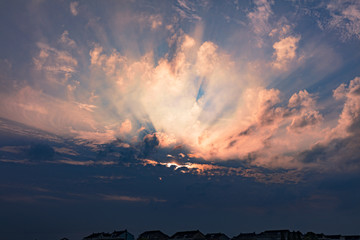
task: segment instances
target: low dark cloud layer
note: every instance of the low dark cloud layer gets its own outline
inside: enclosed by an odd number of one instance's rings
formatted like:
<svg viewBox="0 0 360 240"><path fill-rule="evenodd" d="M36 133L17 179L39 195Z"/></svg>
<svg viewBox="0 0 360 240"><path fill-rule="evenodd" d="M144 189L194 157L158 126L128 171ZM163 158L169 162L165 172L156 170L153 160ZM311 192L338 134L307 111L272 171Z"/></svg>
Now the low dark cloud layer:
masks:
<svg viewBox="0 0 360 240"><path fill-rule="evenodd" d="M233 235L246 231L260 231L267 229L284 227L304 231L310 230L331 233L353 233L351 229L356 228L356 219L360 209L356 204L360 199L357 189L360 183L358 178L359 168L359 146L354 137L333 141L326 146L318 146L297 156L306 164L334 164L332 170L320 171L314 168L305 171L287 170L273 170L251 167L241 160L210 163L198 158L190 158L186 149L182 148L173 149L159 148L156 135L147 135L142 145L130 146L119 141L99 146L96 150L91 146L78 145L74 142L48 140L46 145L38 137L44 134L33 129L34 135L24 134L30 131L22 125L7 121L8 126L12 125L22 130L12 136L16 138L24 136L28 140L13 148L3 146L1 150L1 209L6 222L3 226L16 238L23 236L47 236L55 238L64 233L73 237L80 237L89 232L125 227L136 234L148 229L161 229L169 233L182 229L198 228L206 232L217 230ZM331 218L334 214L342 218L347 227L341 228L335 220L321 223L323 218ZM28 156L29 162L17 162L20 156ZM212 219L225 218L227 223L223 225ZM44 228L54 229L52 235L45 235ZM335 165L337 161L341 161L342 169ZM47 214L54 216L49 224ZM30 220L30 215L32 220L30 224L21 224ZM14 213L13 206L18 205ZM289 215L292 220L289 226Z"/></svg>

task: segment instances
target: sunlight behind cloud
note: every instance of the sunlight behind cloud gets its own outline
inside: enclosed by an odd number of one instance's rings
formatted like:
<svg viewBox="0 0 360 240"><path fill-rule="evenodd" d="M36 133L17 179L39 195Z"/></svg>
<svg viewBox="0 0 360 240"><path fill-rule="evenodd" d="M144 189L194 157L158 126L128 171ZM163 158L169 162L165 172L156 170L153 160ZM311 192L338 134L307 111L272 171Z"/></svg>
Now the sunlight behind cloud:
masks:
<svg viewBox="0 0 360 240"><path fill-rule="evenodd" d="M253 9L249 10L245 16L249 24L243 37L254 41L242 42L242 48L250 50L235 54L230 49L236 49L237 45L224 46L205 35L206 25L197 14L193 4L182 1L177 1L175 11L179 12L181 18L169 18L165 14L155 13L117 12L109 21L109 27L121 29L113 40L99 23L100 19L89 17L87 27L97 35L87 45L76 39L76 33L62 29L54 41L37 41L32 59L32 72L35 78L20 85L9 86L10 91L1 95L2 116L54 133L73 138L80 143L94 146L119 141L129 146L145 144L145 147L168 149L184 146L190 153L206 160L228 160L235 159L270 168L302 168L305 164L299 160L297 153L311 149L318 144L326 144L339 137L349 137L349 128L355 125L358 100L352 89L358 78L351 81L348 88L343 84L333 92L336 99L346 98L342 113L338 112L338 126L322 112L317 103L317 95L299 86L282 89L278 88L280 81L290 83L298 70L307 66L307 60L317 61L323 56L333 56L325 45L319 49L316 57L312 52L315 46L303 45L304 38L286 16L274 21L273 2L254 1ZM78 2L71 2L70 7L72 15L80 18ZM178 25L182 21L193 22L193 27L186 31ZM332 62L326 60L321 69L327 68ZM148 36L135 42L135 36ZM131 34L126 37L123 32Z"/></svg>

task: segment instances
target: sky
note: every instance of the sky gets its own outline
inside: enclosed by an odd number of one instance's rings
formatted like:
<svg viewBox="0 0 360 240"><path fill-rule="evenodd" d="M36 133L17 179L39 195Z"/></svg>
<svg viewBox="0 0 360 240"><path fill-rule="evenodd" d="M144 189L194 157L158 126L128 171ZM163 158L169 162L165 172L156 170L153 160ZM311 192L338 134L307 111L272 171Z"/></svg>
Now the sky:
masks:
<svg viewBox="0 0 360 240"><path fill-rule="evenodd" d="M223 232L231 237L243 232L259 232L271 229L283 229L332 234L360 234L360 1L267 0L221 1L200 0L154 1L69 1L17 0L0 2L0 234L6 239L80 239L92 233L127 229L136 236L144 231L159 229L170 235L178 231L200 229L203 233Z"/></svg>

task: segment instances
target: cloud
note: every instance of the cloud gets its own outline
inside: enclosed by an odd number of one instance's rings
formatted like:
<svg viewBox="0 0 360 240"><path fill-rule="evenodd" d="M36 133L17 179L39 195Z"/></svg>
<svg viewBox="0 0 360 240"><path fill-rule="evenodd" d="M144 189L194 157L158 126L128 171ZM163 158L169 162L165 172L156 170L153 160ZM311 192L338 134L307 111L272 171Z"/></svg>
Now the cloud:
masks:
<svg viewBox="0 0 360 240"><path fill-rule="evenodd" d="M101 165L106 166L119 164L117 162L113 161L92 161L94 160L81 161L69 159L63 159L61 160L56 160L51 162L51 163L58 164L62 164L78 166L88 166Z"/></svg>
<svg viewBox="0 0 360 240"><path fill-rule="evenodd" d="M28 151L27 156L28 154L29 159L35 161L45 161L43 160L49 161L54 159L55 153L54 149L50 146L46 144L34 144L36 145L32 145Z"/></svg>
<svg viewBox="0 0 360 240"><path fill-rule="evenodd" d="M159 141L156 135L157 134L147 134L143 139L143 147L142 152L146 158L146 156L147 156L155 150L155 148L159 146Z"/></svg>
<svg viewBox="0 0 360 240"><path fill-rule="evenodd" d="M290 131L294 131L297 132L306 130L310 127L316 126L323 121L323 116L316 110L314 95L310 94L305 90L302 90L297 93L293 94L289 100L288 107L292 109L294 113L294 107L300 112L292 118L292 123L286 128Z"/></svg>
<svg viewBox="0 0 360 240"><path fill-rule="evenodd" d="M169 135L163 132L156 132L156 136L159 142L159 146L163 148L165 148L173 146L177 143L177 140L175 136L173 135Z"/></svg>
<svg viewBox="0 0 360 240"><path fill-rule="evenodd" d="M265 1L255 1L255 10L247 15L257 36L268 37L272 45L266 51L271 54L260 58L244 52L245 57L237 58L213 41L202 41L202 36L197 31L192 35L174 29L171 33L174 42L163 42L166 53L162 54L156 53L155 47L144 47L141 54L131 54L124 48L110 48L107 43L92 43L87 47L80 48L80 42L70 39L68 31L64 31L58 40L56 48L44 43L38 43L39 52L34 58L36 69L48 78L60 83L55 95L47 87L29 86L14 91L13 96L2 95L1 115L13 119L21 119L24 123L74 138L77 143L95 147L120 141L129 150L120 150L120 159L157 156L180 145L190 152L182 151L184 162L190 155L210 161L235 159L254 165L275 168L304 168L303 163L295 158L296 153L310 149L321 140L321 136L329 136L330 122L316 106L316 95L303 90L297 90L293 95L285 89L278 89L265 86L277 86L268 81L283 77L285 70L290 74L297 70L295 65L301 58L298 47L301 37L292 33L293 26L285 19L278 21L274 28L268 23L272 15L271 2ZM161 32L166 16L145 13L136 15L140 18L136 23L150 32L154 30ZM357 111L346 84L334 91L334 97L346 99L345 107L340 122L344 122ZM179 1L176 6L188 11L195 11L191 2ZM75 46L85 51L76 58L70 53ZM179 156L180 152L168 152L164 155Z"/></svg>
<svg viewBox="0 0 360 240"><path fill-rule="evenodd" d="M346 88L347 85L344 83L340 84L333 92L333 97L337 100L339 100L345 98L346 96L347 89Z"/></svg>
<svg viewBox="0 0 360 240"><path fill-rule="evenodd" d="M26 195L9 195L7 196L0 196L0 200L10 202L22 202L31 203L43 200L49 201L66 201L66 199L54 196L44 195L34 195L30 196Z"/></svg>
<svg viewBox="0 0 360 240"><path fill-rule="evenodd" d="M102 195L103 199L109 201L118 201L135 202L166 202L166 200L155 198L151 198L135 197L123 195Z"/></svg>
<svg viewBox="0 0 360 240"><path fill-rule="evenodd" d="M282 113L282 109L280 108L274 108L275 105L280 102L280 98L279 97L280 91L276 89L262 89L257 93L253 92L251 93L247 93L253 95L254 93L257 100L257 107L254 113L255 121L261 125L266 125L271 123L276 119L279 114L281 115Z"/></svg>
<svg viewBox="0 0 360 240"><path fill-rule="evenodd" d="M76 42L70 38L69 37L69 33L66 29L62 34L59 40L59 42L67 46L72 48L76 47Z"/></svg>
<svg viewBox="0 0 360 240"><path fill-rule="evenodd" d="M70 5L70 10L73 16L77 16L78 14L78 8L79 2L71 2Z"/></svg>
<svg viewBox="0 0 360 240"><path fill-rule="evenodd" d="M153 65L151 52L149 53L136 62L136 60L132 60L125 56L114 50L110 54L106 54L101 46L97 45L90 51L90 57L91 65L95 74L95 70L106 75L106 80L110 82L115 88L125 93L131 90L136 89L138 81L145 82L150 80L149 76L151 73Z"/></svg>
<svg viewBox="0 0 360 240"><path fill-rule="evenodd" d="M1 162L10 163L25 164L31 164L31 162L29 160L25 159L25 160L9 159L2 159L4 158L0 159Z"/></svg>
<svg viewBox="0 0 360 240"><path fill-rule="evenodd" d="M257 35L261 37L268 34L269 33L271 29L268 21L273 12L272 13L271 7L272 1L262 0L255 0L254 3L256 7L255 9L247 14L248 19L249 18L253 32ZM258 46L261 47L263 43L262 39L258 39Z"/></svg>
<svg viewBox="0 0 360 240"><path fill-rule="evenodd" d="M360 167L358 160L359 152L359 144L355 139L359 137L360 121L360 78L356 77L348 84L342 83L332 92L335 99L344 101L343 108L339 116L337 125L335 126L320 129L315 127L322 123L325 119L315 108L315 98L305 91L301 91L297 94L294 94L289 101L289 107L301 107L296 115L293 115L291 124L287 128L290 132L294 131L295 133L305 135L304 133L310 131L306 128L311 128L314 133L321 134L322 137L317 137L317 142L313 137L311 144L301 150L298 154L294 154L291 161L296 161L300 164L298 166L314 168L321 168L325 171L344 171L349 172L354 171L358 171Z"/></svg>
<svg viewBox="0 0 360 240"><path fill-rule="evenodd" d="M287 19L283 18L278 22L276 27L272 29L270 33L269 34L270 37L275 37L281 39L285 38L286 37L290 34L292 30L292 26L288 23Z"/></svg>
<svg viewBox="0 0 360 240"><path fill-rule="evenodd" d="M360 39L360 3L357 1L332 1L327 5L327 9L330 13L331 18L328 23L328 28L339 30L341 34L342 39L345 40L352 38Z"/></svg>
<svg viewBox="0 0 360 240"><path fill-rule="evenodd" d="M302 151L310 147L322 138L324 126L322 124L324 119L322 115L316 108L316 104L315 97L304 89L292 95L286 107L281 97L281 92L276 89L258 89L248 89L245 93L242 101L249 104L247 108L241 107L242 114L238 116L238 122L243 121L243 126L238 125L228 126L229 131L225 128L215 141L211 141L211 148L205 148L199 149L199 155L207 159L221 158L222 159L240 159L245 162L249 162L255 165L279 168L302 168L302 163L293 158L293 151ZM248 120L244 121L244 113Z"/></svg>
<svg viewBox="0 0 360 240"><path fill-rule="evenodd" d="M75 102L79 107L81 109L82 109L86 110L90 112L94 112L94 108L95 109L98 107L96 106L91 104L87 104Z"/></svg>
<svg viewBox="0 0 360 240"><path fill-rule="evenodd" d="M163 166L178 173L183 174L187 174L210 177L226 176L231 177L237 177L251 178L258 182L273 183L284 183L288 184L297 183L302 180L303 174L299 171L294 170L286 171L263 171L264 169L251 167L253 168L246 167L246 164L237 164L237 166L233 166L225 162L210 163L198 162L193 162L189 161L181 163L181 159L174 160L176 159L170 157L169 161L159 160L155 161L150 159L141 159L144 166L151 166L156 167Z"/></svg>
<svg viewBox="0 0 360 240"><path fill-rule="evenodd" d="M343 230L356 229L356 219L359 215L359 181L360 163L358 80L353 79L359 68L355 14L342 11L357 2L346 2L345 7L332 10L338 17L340 25L327 25L327 31L317 32L315 16L304 13L304 7L319 12L321 18L331 10L322 8L332 2L298 1L238 1L239 8L231 1L218 3L208 2L210 8L202 8L199 1L163 1L155 7L147 2L128 1L105 3L100 6L84 1L73 0L29 5L5 4L5 32L2 47L4 60L0 60L0 116L32 126L27 128L20 124L10 125L6 120L0 119L0 148L2 200L36 199L30 205L42 206L50 211L38 211L27 203L2 203L2 216L11 220L14 213L8 204L28 214L17 214L19 221L38 220L37 229L31 229L34 240L49 225L56 225L59 231L46 239L56 238L63 225L46 223L46 213L51 212L57 221L76 227L79 218L70 218L63 212L86 213L101 218L116 209L131 218L119 223L142 227L147 223L136 215L149 219L158 213L158 220L154 225L159 225L169 209L176 209L172 214L176 223L208 225L210 217L219 220L225 212L230 222L243 221L244 230L250 223L279 225L286 224L286 213L297 217L294 224L317 225L331 231L338 226L335 215L346 220ZM5 189L4 185L14 186L25 182L29 185L51 189L51 193L11 188ZM329 31L351 34L351 41L339 43ZM3 237L11 239L16 232L22 232L14 224ZM53 195L68 201L63 203L40 197ZM71 15L69 4L75 1L76 16ZM196 211L200 217L192 219L187 217ZM39 143L47 143L48 147L35 147ZM89 205L95 206L91 212L87 211ZM33 151L31 159L28 154L31 146ZM330 225L323 222L325 218L330 220ZM50 16L57 9L56 17Z"/></svg>
<svg viewBox="0 0 360 240"><path fill-rule="evenodd" d="M23 146L2 146L4 147L0 147L0 151L12 153L18 154L25 151L23 150L27 148Z"/></svg>
<svg viewBox="0 0 360 240"><path fill-rule="evenodd" d="M190 21L199 21L202 19L197 13L195 6L192 2L183 0L177 0L178 6L175 7L176 11L177 11L181 18L186 19Z"/></svg>
<svg viewBox="0 0 360 240"><path fill-rule="evenodd" d="M41 91L28 86L21 88L10 94L2 94L0 108L2 117L20 122L36 128L63 135L69 135L72 129L85 131L99 127L92 115L93 113L79 107L76 103L51 96Z"/></svg>
<svg viewBox="0 0 360 240"><path fill-rule="evenodd" d="M196 66L199 76L203 77L210 76L215 67L218 63L219 59L218 58L218 54L216 53L217 47L214 43L210 42L204 42L199 49L197 53L197 59ZM187 39L189 39L190 38L186 38L184 42L185 46L189 45L190 47L194 44L187 44Z"/></svg>
<svg viewBox="0 0 360 240"><path fill-rule="evenodd" d="M65 147L53 147L53 149L54 149L56 153L64 154L74 156L79 156L80 154L73 149Z"/></svg>
<svg viewBox="0 0 360 240"><path fill-rule="evenodd" d="M44 43L39 42L37 45L40 50L39 54L33 58L34 65L36 70L44 72L47 79L53 82L61 84L65 84L72 76L75 73L78 62L75 58L73 58L69 52L65 51L58 50L52 47L51 47Z"/></svg>
<svg viewBox="0 0 360 240"><path fill-rule="evenodd" d="M88 144L91 146L94 146L100 144L105 144L116 140L116 133L114 130L108 129L101 131L87 130L89 131L80 130L70 129L70 133L73 133L75 138L79 140L79 143Z"/></svg>
<svg viewBox="0 0 360 240"><path fill-rule="evenodd" d="M312 95L310 94L305 90L302 90L298 92L300 93L294 93L289 100L288 107L292 108L301 107L301 106L306 107L313 107L315 103L315 101Z"/></svg>
<svg viewBox="0 0 360 240"><path fill-rule="evenodd" d="M123 122L122 123L120 127L120 130L119 130L121 134L125 134L129 133L132 129L132 125L130 120L128 119L127 119Z"/></svg>
<svg viewBox="0 0 360 240"><path fill-rule="evenodd" d="M334 90L333 95L336 99L344 98L345 100L344 106L339 119L337 129L341 133L345 135L345 136L349 134L358 134L360 129L360 77L356 77L347 85L342 83L338 88Z"/></svg>
<svg viewBox="0 0 360 240"><path fill-rule="evenodd" d="M315 169L320 167L324 171L347 172L358 172L360 169L360 165L358 160L360 145L358 141L357 142L358 134L345 137L340 135L330 141L323 144L317 144L312 147L308 150L304 151L300 153L295 157L306 165L311 166Z"/></svg>
<svg viewBox="0 0 360 240"><path fill-rule="evenodd" d="M297 131L301 129L302 130L307 127L316 125L320 123L323 119L322 115L317 111L308 111L306 112L305 112L301 115L293 118L293 119L288 129Z"/></svg>
<svg viewBox="0 0 360 240"><path fill-rule="evenodd" d="M297 55L296 53L300 37L289 36L289 37L284 38L279 41L274 43L273 47L275 51L273 55L275 59L273 63L273 67L280 70L286 70L291 62L297 59Z"/></svg>
<svg viewBox="0 0 360 240"><path fill-rule="evenodd" d="M287 154L296 149L301 151L315 143L319 138L323 117L316 108L314 97L305 90L295 93L286 105L282 99L280 90L261 87L251 78L247 78L247 68L240 73L234 60L214 43L209 41L201 42L183 33L179 38L172 58L161 58L156 65L153 61L151 52L137 59L133 59L115 50L108 51L98 44L94 44L89 52L90 70L91 93L97 91L97 97L92 104L88 103L71 102L86 115L90 126L86 128L73 127L67 130L79 143L92 145L112 143L121 137L130 146L135 143L140 145L137 153L124 152L120 155L130 154L132 158L140 156L147 157L158 154L162 149L171 148L181 144L192 150L191 154L208 160L236 158L256 164L276 167L283 166L292 167L299 165L290 158L281 158L282 154ZM296 58L295 47L300 38L288 37L275 44L278 61L286 62ZM45 107L46 114L52 113L49 107ZM297 137L293 147L288 144ZM270 160L264 161L266 157L270 159L283 159L275 161ZM305 131L320 128L310 133ZM106 117L110 109L114 112ZM42 102L41 107L48 106ZM271 154L271 149L275 149Z"/></svg>
<svg viewBox="0 0 360 240"><path fill-rule="evenodd" d="M160 27L160 25L161 27L163 23L162 22L162 17L159 15L153 15L149 16L149 21L151 24L151 29L155 30L156 29Z"/></svg>

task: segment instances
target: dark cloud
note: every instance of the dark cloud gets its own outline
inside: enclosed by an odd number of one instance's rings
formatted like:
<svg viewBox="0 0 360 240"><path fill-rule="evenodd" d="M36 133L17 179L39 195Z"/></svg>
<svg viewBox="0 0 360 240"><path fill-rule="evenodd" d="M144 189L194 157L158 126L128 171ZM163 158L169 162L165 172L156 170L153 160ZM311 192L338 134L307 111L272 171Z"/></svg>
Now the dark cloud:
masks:
<svg viewBox="0 0 360 240"><path fill-rule="evenodd" d="M40 232L51 227L65 234L73 230L72 225L81 226L77 239L89 232L99 231L126 226L134 235L151 228L160 228L164 231L171 232L196 226L204 231L213 231L213 219L227 218L227 223L221 225L227 234L238 234L239 230L227 224L235 222L250 230L261 231L269 227L268 222L273 222L273 226L287 226L288 220L285 216L296 215L295 224L317 224L319 214L324 217L331 217L334 213L348 217L346 223L351 224L360 212L359 208L346 207L346 205L355 206L360 196L353 193L359 187L359 178L354 176L349 178L311 172L303 180L296 183L283 179L297 175L294 171L261 168L249 165L243 160L222 161L210 163L201 159L191 159L180 157L180 153L186 155L190 152L185 148L160 148L156 134L149 134L139 146L128 145L121 141L115 141L110 144L101 145L96 152L90 147L62 142L53 142L32 144L30 148L33 155L42 159L37 165L3 164L0 170L1 192L0 199L2 216L12 222L20 220L26 222L33 218L34 223L30 229ZM91 160L95 162L114 159L125 164L103 165L79 165L53 164L44 159L53 156L54 162L61 156L53 153L55 144L59 148L64 145L82 155L61 155L76 161ZM324 146L314 149L303 156L309 158L315 155L318 161L326 161L326 156L350 148L354 150L350 154L359 155L355 150L359 145L354 138L332 143L332 152ZM140 158L146 155L150 159L156 159L157 164L143 164ZM195 165L184 165L168 167L165 163L184 164L189 161ZM45 212L55 217L49 225ZM8 229L15 231L14 225L6 222ZM119 217L114 212L126 214L127 218ZM203 166L213 167L201 172ZM24 231L26 225L17 228ZM347 215L350 208L354 213ZM16 209L9 207L16 203ZM328 227L321 231L327 231L332 228ZM42 211L38 211L37 206L41 206ZM307 232L308 228L298 229ZM170 153L174 158L166 157ZM335 227L335 221L329 224ZM248 159L255 159L255 154ZM62 229L54 227L54 223ZM15 210L17 218L13 216ZM343 184L346 188L340 189ZM280 179L275 183L276 178Z"/></svg>
<svg viewBox="0 0 360 240"><path fill-rule="evenodd" d="M43 143L40 143L32 145L31 144L30 148L27 153L30 160L36 161L53 160L55 155L55 152L53 148L47 144Z"/></svg>
<svg viewBox="0 0 360 240"><path fill-rule="evenodd" d="M354 135L349 137L340 139L335 139L327 144L319 144L315 146L311 149L303 152L298 155L298 159L303 162L308 164L311 163L316 163L320 165L325 170L333 170L349 172L356 171L360 171L360 142L358 141L359 137L358 135Z"/></svg>
<svg viewBox="0 0 360 240"><path fill-rule="evenodd" d="M102 3L82 2L80 10L74 2L70 13L69 2L32 1L27 4L2 3L0 24L4 30L0 63L1 102L0 111L1 116L57 133L63 137L0 120L0 231L4 239L81 239L89 233L125 229L136 235L143 230L160 229L169 234L184 229L200 229L204 232L222 231L232 236L240 232L261 231L266 229L292 228L296 230L348 234L359 229L360 201L359 189L360 123L359 79L342 85L334 95L340 95L345 104L339 121L333 118L340 112L327 97L334 84L357 74L359 63L356 42L340 44L327 32L319 33L316 24L326 12L329 27L344 30L358 40L358 4L351 2L330 1L324 4L314 2L236 1L219 2L213 1L140 1ZM319 92L321 111L315 107L315 94L308 93L304 88ZM280 96L297 92L285 103ZM329 117L320 125L322 114ZM312 8L309 14L302 15L307 8ZM318 11L319 19L311 15Z"/></svg>
<svg viewBox="0 0 360 240"><path fill-rule="evenodd" d="M149 134L145 136L143 140L142 151L143 155L146 157L150 154L155 150L155 148L159 146L159 141L156 135L157 134Z"/></svg>
<svg viewBox="0 0 360 240"><path fill-rule="evenodd" d="M249 127L245 130L243 131L238 134L239 138L241 136L246 136L250 134L254 131L256 130L256 126L251 126Z"/></svg>
<svg viewBox="0 0 360 240"><path fill-rule="evenodd" d="M298 155L298 159L303 162L306 163L311 163L315 162L324 161L326 156L325 150L326 152L326 147L322 146L315 146L310 150L308 150L303 152Z"/></svg>

